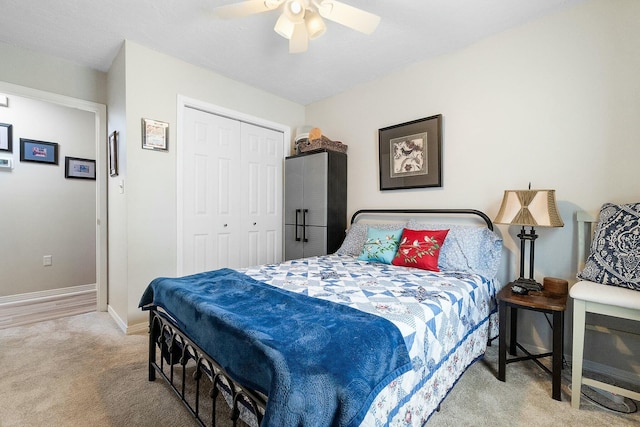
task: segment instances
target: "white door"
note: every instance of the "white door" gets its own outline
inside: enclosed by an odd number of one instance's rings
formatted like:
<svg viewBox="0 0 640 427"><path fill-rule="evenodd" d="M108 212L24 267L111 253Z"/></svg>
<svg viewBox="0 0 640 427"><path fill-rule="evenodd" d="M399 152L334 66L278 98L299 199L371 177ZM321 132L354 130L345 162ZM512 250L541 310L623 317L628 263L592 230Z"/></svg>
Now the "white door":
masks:
<svg viewBox="0 0 640 427"><path fill-rule="evenodd" d="M283 134L211 113L185 107L183 116L182 167L182 274L189 274L226 267L235 268L263 263L280 261L282 241L282 188Z"/></svg>
<svg viewBox="0 0 640 427"><path fill-rule="evenodd" d="M242 199L241 206L242 211L241 244L241 261L243 266L248 266L279 262L282 258L282 212L283 136L281 132L250 124L242 123L241 128L242 174L240 195Z"/></svg>

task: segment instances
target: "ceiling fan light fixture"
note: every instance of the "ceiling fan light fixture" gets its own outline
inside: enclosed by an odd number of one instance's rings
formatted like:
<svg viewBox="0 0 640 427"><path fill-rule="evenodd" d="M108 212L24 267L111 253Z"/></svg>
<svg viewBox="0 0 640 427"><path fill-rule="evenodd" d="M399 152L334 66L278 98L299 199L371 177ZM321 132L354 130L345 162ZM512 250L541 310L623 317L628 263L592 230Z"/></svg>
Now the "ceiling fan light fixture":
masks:
<svg viewBox="0 0 640 427"><path fill-rule="evenodd" d="M223 19L241 17L279 9L281 12L274 26L274 31L283 37L289 40L289 53L298 53L307 51L309 40L322 36L326 30L325 20L332 21L365 34L370 34L377 28L381 17L337 0L245 0L238 3L224 5L215 8L214 15Z"/></svg>
<svg viewBox="0 0 640 427"><path fill-rule="evenodd" d="M316 12L311 10L307 10L305 16L305 23L309 39L315 39L323 35L326 30L326 26L323 20L320 15Z"/></svg>
<svg viewBox="0 0 640 427"><path fill-rule="evenodd" d="M283 13L293 24L296 24L304 22L305 12L305 8L301 1L297 0L290 0L286 2Z"/></svg>
<svg viewBox="0 0 640 427"><path fill-rule="evenodd" d="M309 38L307 32L306 26L304 22L294 25L294 30L292 35L289 41L289 53L301 53L307 51Z"/></svg>
<svg viewBox="0 0 640 427"><path fill-rule="evenodd" d="M285 14L281 14L276 23L274 27L274 31L286 39L290 40L293 34L294 30L294 24Z"/></svg>

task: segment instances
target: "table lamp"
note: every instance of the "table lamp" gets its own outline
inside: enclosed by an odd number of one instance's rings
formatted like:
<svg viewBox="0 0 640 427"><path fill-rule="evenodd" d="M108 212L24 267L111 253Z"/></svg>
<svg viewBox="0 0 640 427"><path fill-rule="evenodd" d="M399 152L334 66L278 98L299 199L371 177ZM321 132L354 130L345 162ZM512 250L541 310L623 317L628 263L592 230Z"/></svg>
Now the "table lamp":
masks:
<svg viewBox="0 0 640 427"><path fill-rule="evenodd" d="M523 226L518 236L521 240L520 249L520 277L512 283L528 290L542 290L542 285L534 279L534 249L535 241L538 236L535 232L534 227L560 227L564 225L557 208L555 197L555 190L506 190L498 214L493 223ZM529 254L529 277L525 279L524 274L525 242L530 241ZM529 231L524 230L526 226L530 227Z"/></svg>

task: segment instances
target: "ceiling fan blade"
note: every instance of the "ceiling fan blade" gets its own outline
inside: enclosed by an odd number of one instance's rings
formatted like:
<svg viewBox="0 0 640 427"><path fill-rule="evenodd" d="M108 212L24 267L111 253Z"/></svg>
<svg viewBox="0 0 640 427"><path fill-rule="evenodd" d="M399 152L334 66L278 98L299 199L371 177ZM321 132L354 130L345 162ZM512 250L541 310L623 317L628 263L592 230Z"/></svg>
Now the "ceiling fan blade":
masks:
<svg viewBox="0 0 640 427"><path fill-rule="evenodd" d="M374 14L338 1L332 0L319 1L318 7L318 11L321 16L360 32L367 34L371 34L376 28L380 21L380 17Z"/></svg>
<svg viewBox="0 0 640 427"><path fill-rule="evenodd" d="M289 53L301 53L307 51L308 47L308 35L306 26L304 22L293 25L294 27L293 32L289 41Z"/></svg>
<svg viewBox="0 0 640 427"><path fill-rule="evenodd" d="M213 14L219 18L226 19L236 18L269 11L276 9L281 6L284 0L246 0L239 3L234 3L217 7L213 10Z"/></svg>

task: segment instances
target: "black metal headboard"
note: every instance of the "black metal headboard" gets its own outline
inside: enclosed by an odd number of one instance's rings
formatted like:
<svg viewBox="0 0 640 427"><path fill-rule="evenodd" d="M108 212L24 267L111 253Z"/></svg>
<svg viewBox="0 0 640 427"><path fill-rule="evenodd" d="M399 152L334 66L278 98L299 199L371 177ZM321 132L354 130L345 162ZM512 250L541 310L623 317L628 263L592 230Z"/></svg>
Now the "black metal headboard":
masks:
<svg viewBox="0 0 640 427"><path fill-rule="evenodd" d="M387 214L402 214L406 213L413 214L419 213L420 214L449 214L472 215L476 215L483 219L490 230L493 230L493 224L490 218L486 214L481 211L473 209L363 209L355 212L351 218L351 225L355 222L356 217L362 214L374 214L378 213Z"/></svg>

